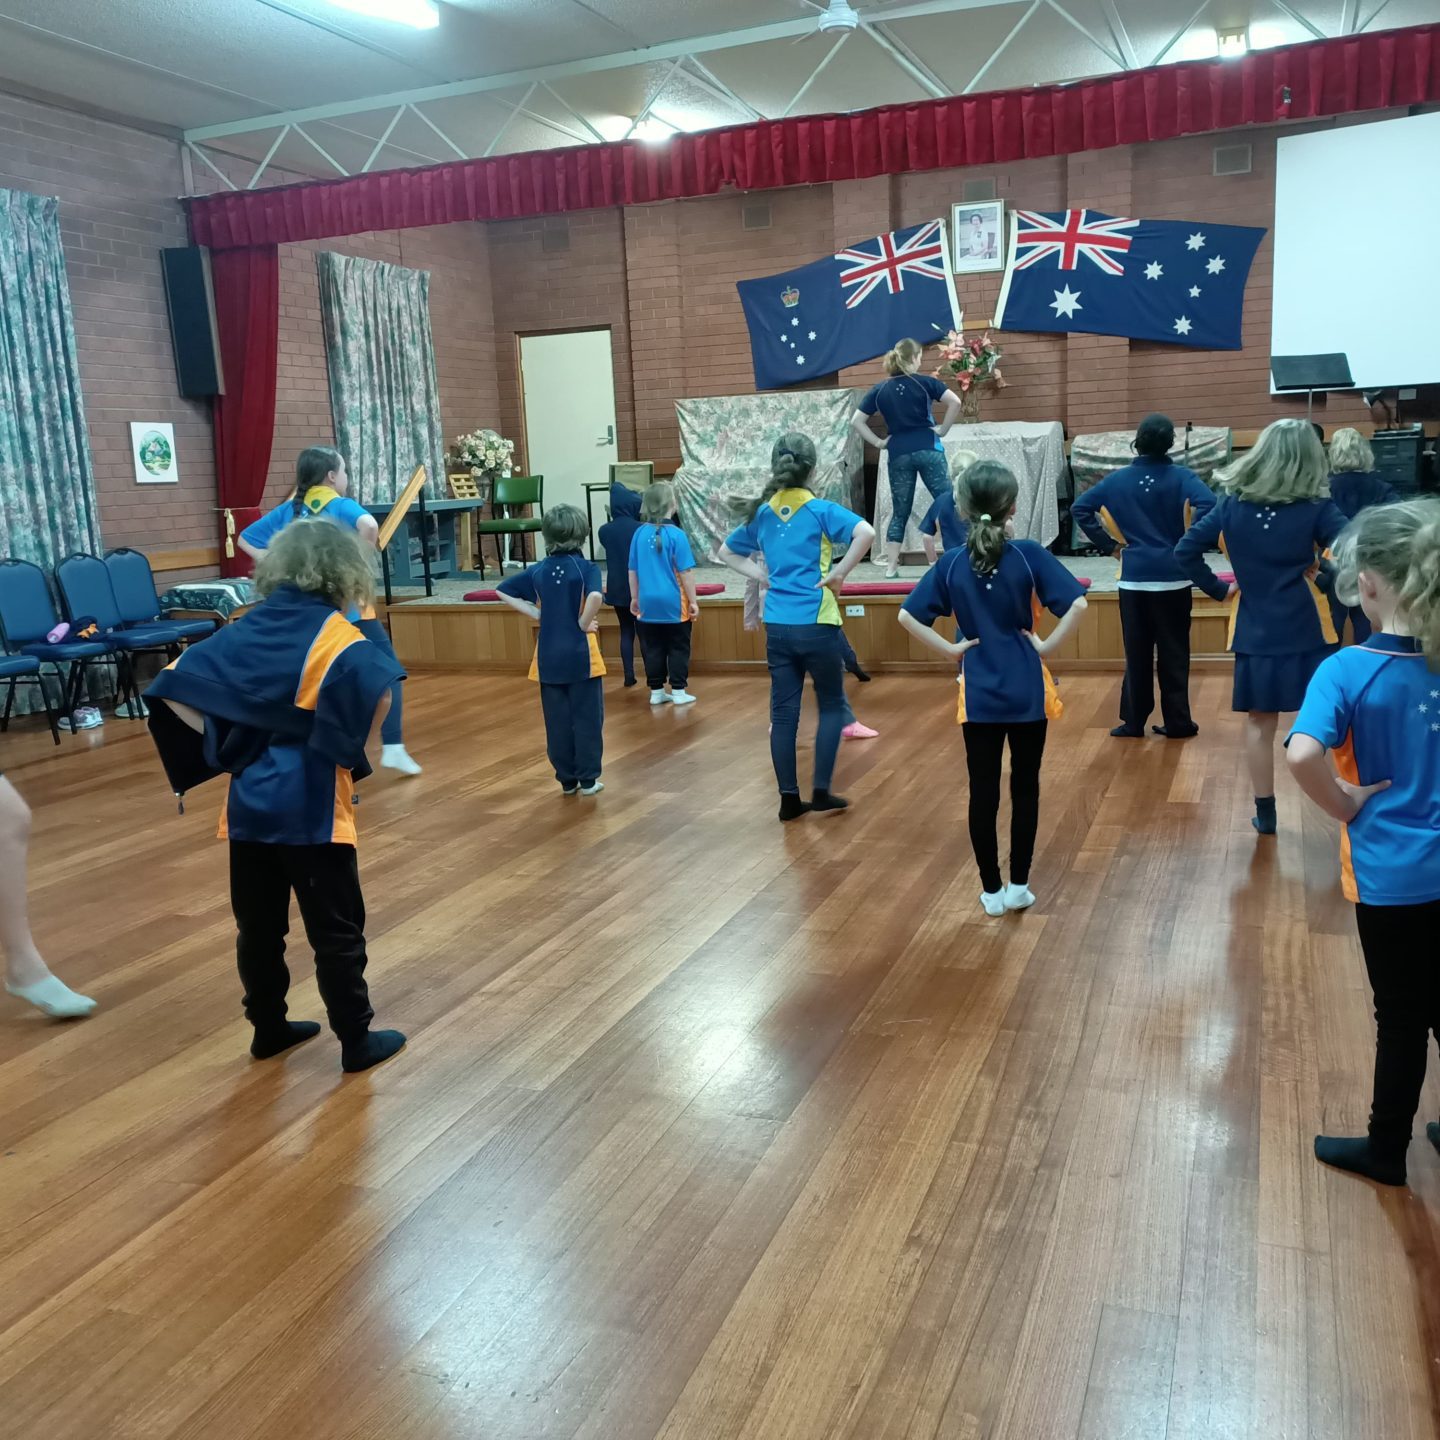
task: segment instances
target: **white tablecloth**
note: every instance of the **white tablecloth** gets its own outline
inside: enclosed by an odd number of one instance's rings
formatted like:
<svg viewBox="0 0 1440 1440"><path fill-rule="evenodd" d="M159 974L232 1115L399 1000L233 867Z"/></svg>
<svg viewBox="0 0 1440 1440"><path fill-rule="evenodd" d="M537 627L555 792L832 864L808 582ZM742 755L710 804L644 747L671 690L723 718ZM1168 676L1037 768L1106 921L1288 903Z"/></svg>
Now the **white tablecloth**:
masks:
<svg viewBox="0 0 1440 1440"><path fill-rule="evenodd" d="M1064 474L1063 427L1059 421L1047 422L1001 422L954 426L942 442L947 454L960 449L974 451L980 458L1004 463L1016 476L1019 483L1015 529L1016 537L1037 540L1048 546L1059 534L1058 485ZM876 535L871 558L877 562L883 560L885 535L894 507L888 473L888 455L881 453L878 474L875 523ZM917 481L914 503L903 546L904 553L919 553L922 549L918 526L932 500L922 481Z"/></svg>

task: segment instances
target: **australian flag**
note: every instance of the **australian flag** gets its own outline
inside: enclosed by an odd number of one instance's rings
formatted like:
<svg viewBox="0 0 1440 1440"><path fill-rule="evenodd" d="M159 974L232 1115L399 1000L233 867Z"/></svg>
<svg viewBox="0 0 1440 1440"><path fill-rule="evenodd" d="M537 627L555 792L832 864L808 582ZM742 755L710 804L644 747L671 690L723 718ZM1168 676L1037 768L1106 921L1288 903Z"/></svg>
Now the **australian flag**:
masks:
<svg viewBox="0 0 1440 1440"><path fill-rule="evenodd" d="M863 241L834 255L790 271L737 284L750 335L756 387L761 390L782 388L880 356L900 339L911 337L923 343L937 341L960 323L950 271L944 222L935 220Z"/></svg>
<svg viewBox="0 0 1440 1440"><path fill-rule="evenodd" d="M1212 349L1240 349L1244 287L1264 229L1197 222L1116 218L1091 209L1056 212L1013 211L1011 250L994 324L1006 330L1092 333Z"/></svg>

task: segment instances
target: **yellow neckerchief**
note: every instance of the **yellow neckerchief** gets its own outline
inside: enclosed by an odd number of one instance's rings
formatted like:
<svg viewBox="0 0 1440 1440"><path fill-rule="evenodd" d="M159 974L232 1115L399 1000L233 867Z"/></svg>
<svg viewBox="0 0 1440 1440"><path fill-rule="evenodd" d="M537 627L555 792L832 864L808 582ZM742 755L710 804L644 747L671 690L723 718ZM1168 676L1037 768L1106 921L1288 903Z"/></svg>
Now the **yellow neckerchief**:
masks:
<svg viewBox="0 0 1440 1440"><path fill-rule="evenodd" d="M303 498L303 506L312 516L317 515L336 499L342 498L336 490L326 485L311 486Z"/></svg>

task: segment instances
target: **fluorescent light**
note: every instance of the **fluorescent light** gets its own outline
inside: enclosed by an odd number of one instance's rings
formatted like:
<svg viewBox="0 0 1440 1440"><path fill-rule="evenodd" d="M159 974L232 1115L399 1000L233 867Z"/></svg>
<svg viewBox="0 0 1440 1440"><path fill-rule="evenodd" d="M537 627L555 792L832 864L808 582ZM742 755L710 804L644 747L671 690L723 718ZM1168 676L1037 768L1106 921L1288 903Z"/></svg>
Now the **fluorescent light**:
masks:
<svg viewBox="0 0 1440 1440"><path fill-rule="evenodd" d="M1217 34L1218 53L1223 58L1237 58L1242 56L1248 51L1249 41L1245 27L1218 29Z"/></svg>
<svg viewBox="0 0 1440 1440"><path fill-rule="evenodd" d="M1177 58L1181 60L1213 59L1219 52L1217 29L1210 26L1197 26L1188 31L1176 47Z"/></svg>
<svg viewBox="0 0 1440 1440"><path fill-rule="evenodd" d="M608 141L617 141L627 138L650 144L664 144L678 131L678 127L656 116L648 116L637 124L632 117L614 115L600 117L592 122L596 130Z"/></svg>
<svg viewBox="0 0 1440 1440"><path fill-rule="evenodd" d="M1302 33L1292 33L1294 27L1288 29L1281 24L1269 22L1257 22L1250 25L1248 33L1249 46L1253 49L1270 48L1310 37Z"/></svg>
<svg viewBox="0 0 1440 1440"><path fill-rule="evenodd" d="M432 29L438 27L440 19L436 0L326 0L326 4L371 18L409 26L418 29Z"/></svg>

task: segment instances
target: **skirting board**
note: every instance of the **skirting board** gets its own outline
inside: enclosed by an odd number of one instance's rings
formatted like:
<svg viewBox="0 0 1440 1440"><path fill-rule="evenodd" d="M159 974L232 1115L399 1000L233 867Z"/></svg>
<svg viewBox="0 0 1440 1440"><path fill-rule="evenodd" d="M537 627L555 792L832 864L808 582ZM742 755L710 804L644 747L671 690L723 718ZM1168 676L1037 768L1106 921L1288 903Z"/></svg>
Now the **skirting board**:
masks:
<svg viewBox="0 0 1440 1440"><path fill-rule="evenodd" d="M389 610L391 633L400 660L410 669L524 673L534 653L535 622L500 603L399 604ZM871 597L841 603L864 606L862 614L845 618L845 632L865 667L876 672L946 672L951 666L916 642L897 622L902 597ZM745 631L740 599L702 600L693 646L693 668L697 671L743 668L765 669L764 631ZM1092 595L1079 627L1048 661L1055 671L1123 670L1124 656L1117 594L1109 592ZM1228 612L1223 605L1196 594L1192 630L1193 665L1197 669L1228 668L1233 663L1226 651ZM608 606L601 613L600 647L613 674L619 663L618 621Z"/></svg>

